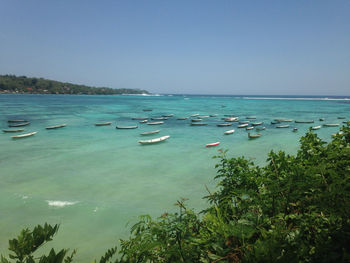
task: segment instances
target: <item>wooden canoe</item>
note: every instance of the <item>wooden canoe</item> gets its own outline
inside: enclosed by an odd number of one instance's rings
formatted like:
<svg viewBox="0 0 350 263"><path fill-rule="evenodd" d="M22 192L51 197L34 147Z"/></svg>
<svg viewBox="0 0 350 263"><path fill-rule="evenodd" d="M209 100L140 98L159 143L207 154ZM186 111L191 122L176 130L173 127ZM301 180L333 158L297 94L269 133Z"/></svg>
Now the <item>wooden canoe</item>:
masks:
<svg viewBox="0 0 350 263"><path fill-rule="evenodd" d="M146 124L148 125L160 125L164 123L165 122L161 121L159 122L150 122Z"/></svg>
<svg viewBox="0 0 350 263"><path fill-rule="evenodd" d="M194 126L202 126L209 125L207 123L197 122L193 122L189 125Z"/></svg>
<svg viewBox="0 0 350 263"><path fill-rule="evenodd" d="M159 130L153 130L155 131L144 132L139 135L145 136L158 133L161 131Z"/></svg>
<svg viewBox="0 0 350 263"><path fill-rule="evenodd" d="M168 134L167 136L163 136L158 138L147 140L143 140L137 141L141 144L152 144L161 142L166 140L171 137Z"/></svg>
<svg viewBox="0 0 350 263"><path fill-rule="evenodd" d="M25 126L30 124L30 122L25 122L23 123L14 124L10 124L7 126L12 127L18 127Z"/></svg>
<svg viewBox="0 0 350 263"><path fill-rule="evenodd" d="M261 134L256 134L250 135L252 134L248 133L248 137L249 139L253 139L261 137Z"/></svg>
<svg viewBox="0 0 350 263"><path fill-rule="evenodd" d="M22 122L29 122L26 120L8 120L9 123L13 123Z"/></svg>
<svg viewBox="0 0 350 263"><path fill-rule="evenodd" d="M324 127L336 127L340 125L337 123L330 123L328 124L323 124Z"/></svg>
<svg viewBox="0 0 350 263"><path fill-rule="evenodd" d="M313 130L317 130L321 128L321 126L315 126L310 128Z"/></svg>
<svg viewBox="0 0 350 263"><path fill-rule="evenodd" d="M240 128L244 128L248 126L250 124L247 123L243 123L245 124L241 124L236 127Z"/></svg>
<svg viewBox="0 0 350 263"><path fill-rule="evenodd" d="M103 123L95 123L95 126L105 126L110 125L113 123L111 122L105 122Z"/></svg>
<svg viewBox="0 0 350 263"><path fill-rule="evenodd" d="M116 129L135 129L139 127L136 125L134 126L116 126Z"/></svg>
<svg viewBox="0 0 350 263"><path fill-rule="evenodd" d="M232 123L220 123L222 124L217 124L218 127L223 127L232 126Z"/></svg>
<svg viewBox="0 0 350 263"><path fill-rule="evenodd" d="M3 132L9 133L12 132L21 132L25 130L23 129L3 129Z"/></svg>
<svg viewBox="0 0 350 263"><path fill-rule="evenodd" d="M59 128L66 127L67 124L62 124L58 125L46 127L46 129L55 129Z"/></svg>
<svg viewBox="0 0 350 263"><path fill-rule="evenodd" d="M16 139L23 138L35 135L37 132L29 132L31 133L22 134L14 136L11 137L14 139Z"/></svg>
<svg viewBox="0 0 350 263"><path fill-rule="evenodd" d="M280 126L276 126L276 128L288 128L291 126L289 125L278 125Z"/></svg>

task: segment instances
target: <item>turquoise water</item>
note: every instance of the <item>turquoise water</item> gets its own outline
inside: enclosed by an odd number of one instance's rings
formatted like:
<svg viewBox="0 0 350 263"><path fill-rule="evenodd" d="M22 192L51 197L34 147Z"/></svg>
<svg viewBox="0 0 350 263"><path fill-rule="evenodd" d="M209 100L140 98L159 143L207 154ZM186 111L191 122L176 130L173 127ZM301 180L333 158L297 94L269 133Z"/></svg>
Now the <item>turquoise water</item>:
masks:
<svg viewBox="0 0 350 263"><path fill-rule="evenodd" d="M127 222L135 222L138 215L147 214L157 216L164 212L174 210L173 203L181 197L189 198L189 205L198 211L206 205L202 197L206 194L205 185L212 189L216 186L214 181L216 160L211 158L220 148L229 149L228 156L245 156L262 165L270 149L279 150L295 153L298 146L298 141L311 125L288 123L293 127L298 127L299 131L294 133L289 129L277 129L269 123L276 118L315 120L313 127L323 123L317 120L323 116L327 123L341 123L337 116L345 116L350 120L350 100L330 100L310 98L308 100L291 98L279 99L244 98L215 96L86 96L53 95L0 95L0 129L7 128L7 119L29 119L31 124L25 127L26 131L38 131L35 136L18 140L11 140L11 134L0 133L0 253L7 254L7 240L15 236L23 228L46 222L62 224L53 244L57 248L69 247L78 249L77 259L83 262L91 261L122 238L128 237ZM237 122L232 127L216 127L225 114L234 114L243 119L247 116L257 116L256 121L264 121L266 129L260 139L248 140L246 130L236 128ZM172 136L167 141L156 145L142 146L136 142L141 139L140 132L161 129L160 133L146 138L152 138L168 135ZM151 126L133 121L131 117L160 116L166 114L175 114L160 126ZM217 117L204 119L208 126L194 127L189 125L189 120L176 120L177 117L189 116L196 113L202 115L217 114ZM338 131L339 127L322 128L317 131L321 138L330 141L330 135ZM140 125L137 130L115 130L116 125ZM67 123L67 127L55 130L46 130L45 126ZM94 122L113 121L111 126L95 127ZM205 144L221 141L220 147L206 148ZM233 135L223 135L225 130L236 129ZM152 112L143 112L144 108L153 108Z"/></svg>

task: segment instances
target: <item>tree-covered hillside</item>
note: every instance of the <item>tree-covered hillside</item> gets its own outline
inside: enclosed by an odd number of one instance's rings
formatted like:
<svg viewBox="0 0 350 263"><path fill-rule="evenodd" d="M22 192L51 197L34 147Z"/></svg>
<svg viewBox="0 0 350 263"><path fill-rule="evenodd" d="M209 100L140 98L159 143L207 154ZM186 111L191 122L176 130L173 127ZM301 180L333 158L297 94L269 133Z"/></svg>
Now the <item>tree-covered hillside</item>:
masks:
<svg viewBox="0 0 350 263"><path fill-rule="evenodd" d="M24 76L6 75L0 75L0 93L16 93L39 94L78 94L101 95L126 94L141 94L143 93L148 94L147 90L131 89L115 89L103 87L92 87L84 85L79 85L70 83L66 83L42 78L32 78Z"/></svg>

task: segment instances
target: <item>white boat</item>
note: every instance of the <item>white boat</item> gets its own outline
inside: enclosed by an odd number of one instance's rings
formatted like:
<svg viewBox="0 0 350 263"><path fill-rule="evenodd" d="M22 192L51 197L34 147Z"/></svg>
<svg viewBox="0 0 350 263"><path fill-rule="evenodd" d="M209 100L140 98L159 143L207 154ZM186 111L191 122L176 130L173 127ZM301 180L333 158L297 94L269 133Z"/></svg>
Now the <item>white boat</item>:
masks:
<svg viewBox="0 0 350 263"><path fill-rule="evenodd" d="M246 130L251 130L255 128L252 126L250 127L246 127Z"/></svg>
<svg viewBox="0 0 350 263"><path fill-rule="evenodd" d="M336 127L340 125L337 123L330 123L328 124L323 124L324 127Z"/></svg>
<svg viewBox="0 0 350 263"><path fill-rule="evenodd" d="M195 122L199 122L203 120L199 118L197 119L193 119L190 121Z"/></svg>
<svg viewBox="0 0 350 263"><path fill-rule="evenodd" d="M262 125L264 123L262 122L254 122L256 123L251 123L251 125L255 126Z"/></svg>
<svg viewBox="0 0 350 263"><path fill-rule="evenodd" d="M197 117L201 119L205 118L209 118L211 116L207 115L203 115L205 116L199 116Z"/></svg>
<svg viewBox="0 0 350 263"><path fill-rule="evenodd" d="M21 132L25 130L23 129L3 129L3 132L9 133L12 132Z"/></svg>
<svg viewBox="0 0 350 263"><path fill-rule="evenodd" d="M22 134L14 136L12 136L13 139L22 138L23 138L35 135L37 132L29 132L31 133Z"/></svg>
<svg viewBox="0 0 350 263"><path fill-rule="evenodd" d="M149 121L146 119L144 120L139 121L139 123L147 123Z"/></svg>
<svg viewBox="0 0 350 263"><path fill-rule="evenodd" d="M113 123L111 122L104 122L102 123L95 123L95 126L105 126L110 125Z"/></svg>
<svg viewBox="0 0 350 263"><path fill-rule="evenodd" d="M169 138L170 137L168 134L167 136L163 136L158 138L147 140L143 140L137 141L141 144L152 144L156 143L161 142Z"/></svg>
<svg viewBox="0 0 350 263"><path fill-rule="evenodd" d="M196 117L200 115L201 114L194 114L189 117Z"/></svg>
<svg viewBox="0 0 350 263"><path fill-rule="evenodd" d="M332 134L332 137L336 137L337 135L341 135L345 133L342 132L340 132Z"/></svg>
<svg viewBox="0 0 350 263"><path fill-rule="evenodd" d="M160 125L164 123L163 121L158 121L160 122L150 122L146 124L148 125Z"/></svg>
<svg viewBox="0 0 350 263"><path fill-rule="evenodd" d="M249 121L239 121L240 124L249 124L251 122Z"/></svg>
<svg viewBox="0 0 350 263"><path fill-rule="evenodd" d="M236 131L233 129L231 130L225 131L224 134L227 135L232 134Z"/></svg>
<svg viewBox="0 0 350 263"><path fill-rule="evenodd" d="M116 126L116 129L135 129L139 127L136 125L134 126Z"/></svg>
<svg viewBox="0 0 350 263"><path fill-rule="evenodd" d="M229 118L225 118L223 119L227 122L237 122L239 119L236 117L230 117Z"/></svg>
<svg viewBox="0 0 350 263"><path fill-rule="evenodd" d="M247 123L243 123L245 124L241 124L236 127L240 128L244 128L248 126L250 124Z"/></svg>
<svg viewBox="0 0 350 263"><path fill-rule="evenodd" d="M313 130L317 130L321 128L321 126L315 126L310 128Z"/></svg>
<svg viewBox="0 0 350 263"><path fill-rule="evenodd" d="M59 125L58 125L46 127L46 129L55 129L64 127L68 124L61 124Z"/></svg>
<svg viewBox="0 0 350 263"><path fill-rule="evenodd" d="M289 125L280 125L276 126L276 128L288 128L291 126Z"/></svg>
<svg viewBox="0 0 350 263"><path fill-rule="evenodd" d="M166 120L169 118L167 117L152 117L151 120Z"/></svg>
<svg viewBox="0 0 350 263"><path fill-rule="evenodd" d="M153 130L155 131L145 132L141 133L140 135L144 136L158 133L161 131L159 130Z"/></svg>
<svg viewBox="0 0 350 263"><path fill-rule="evenodd" d="M314 120L295 120L295 123L314 123Z"/></svg>

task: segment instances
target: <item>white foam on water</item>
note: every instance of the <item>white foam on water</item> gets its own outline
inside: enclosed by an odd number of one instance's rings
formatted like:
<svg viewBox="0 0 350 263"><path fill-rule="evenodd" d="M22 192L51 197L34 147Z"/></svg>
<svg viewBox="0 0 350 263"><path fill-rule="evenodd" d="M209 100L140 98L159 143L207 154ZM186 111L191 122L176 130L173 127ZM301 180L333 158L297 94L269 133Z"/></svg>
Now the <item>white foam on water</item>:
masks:
<svg viewBox="0 0 350 263"><path fill-rule="evenodd" d="M51 200L45 200L47 201L49 206L60 207L62 207L74 205L79 202L76 201L74 202L67 201Z"/></svg>

